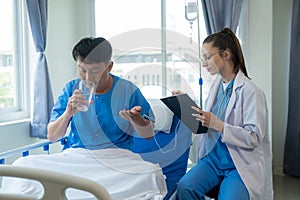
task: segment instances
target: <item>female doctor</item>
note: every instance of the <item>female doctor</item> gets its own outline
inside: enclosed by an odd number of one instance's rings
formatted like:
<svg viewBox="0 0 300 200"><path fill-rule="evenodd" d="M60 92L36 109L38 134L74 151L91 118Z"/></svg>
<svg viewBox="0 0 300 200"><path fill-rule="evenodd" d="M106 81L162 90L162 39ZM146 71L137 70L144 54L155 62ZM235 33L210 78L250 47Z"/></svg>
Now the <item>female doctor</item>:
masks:
<svg viewBox="0 0 300 200"><path fill-rule="evenodd" d="M205 199L204 195L217 185L220 185L218 200L273 200L271 160L272 159L269 135L268 134L268 114L266 100L263 91L258 88L249 78L247 73L241 48L238 39L230 29L226 28L221 31L208 36L203 42L202 55L202 63L204 68L212 75L218 74L218 75L211 88L203 110L193 107L196 112L191 114L204 125L209 128L208 133L199 135L199 162L179 181L177 189L177 199L181 200L185 199L189 200L193 199Z"/></svg>

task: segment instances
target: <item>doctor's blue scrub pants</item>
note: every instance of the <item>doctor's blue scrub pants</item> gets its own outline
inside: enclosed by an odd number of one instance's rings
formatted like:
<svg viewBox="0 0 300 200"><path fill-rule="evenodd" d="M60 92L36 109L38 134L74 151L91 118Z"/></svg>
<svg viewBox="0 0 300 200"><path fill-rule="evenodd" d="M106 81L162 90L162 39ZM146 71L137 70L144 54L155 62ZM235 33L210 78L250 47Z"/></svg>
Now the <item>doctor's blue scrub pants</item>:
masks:
<svg viewBox="0 0 300 200"><path fill-rule="evenodd" d="M214 187L221 182L218 200L245 200L249 199L249 195L247 190L236 169L228 170L225 171L221 170L216 170L211 166L209 162L202 160L187 173L179 182L177 188L177 198L180 200L205 200L204 195Z"/></svg>

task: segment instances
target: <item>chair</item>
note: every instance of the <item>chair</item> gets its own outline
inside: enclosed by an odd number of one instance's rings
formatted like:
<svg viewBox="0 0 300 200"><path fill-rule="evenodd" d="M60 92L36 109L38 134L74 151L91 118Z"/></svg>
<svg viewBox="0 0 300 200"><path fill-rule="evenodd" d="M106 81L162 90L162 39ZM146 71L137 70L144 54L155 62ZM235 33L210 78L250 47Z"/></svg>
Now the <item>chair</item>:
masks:
<svg viewBox="0 0 300 200"><path fill-rule="evenodd" d="M77 176L42 169L26 167L21 166L1 165L0 168L0 176L18 177L21 178L37 180L42 184L44 188L44 192L43 196L40 200L66 200L67 198L65 192L68 188L72 188L82 190L90 193L100 200L111 200L110 196L106 189L96 182L94 181ZM26 196L19 194L10 194L0 193L0 200L36 200L38 199L27 195Z"/></svg>

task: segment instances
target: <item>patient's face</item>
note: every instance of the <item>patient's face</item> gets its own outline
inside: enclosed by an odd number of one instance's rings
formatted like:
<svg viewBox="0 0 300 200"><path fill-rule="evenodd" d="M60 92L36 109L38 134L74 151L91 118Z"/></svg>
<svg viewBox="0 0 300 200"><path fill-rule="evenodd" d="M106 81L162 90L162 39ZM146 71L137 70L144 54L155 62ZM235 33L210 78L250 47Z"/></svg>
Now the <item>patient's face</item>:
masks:
<svg viewBox="0 0 300 200"><path fill-rule="evenodd" d="M106 80L107 82L109 77L109 73L111 70L112 66L112 62L110 61L107 63L102 62L96 63L90 63L88 64L83 62L78 59L77 62L77 68L79 77L83 80L89 80L95 82L96 86L97 85L105 84Z"/></svg>

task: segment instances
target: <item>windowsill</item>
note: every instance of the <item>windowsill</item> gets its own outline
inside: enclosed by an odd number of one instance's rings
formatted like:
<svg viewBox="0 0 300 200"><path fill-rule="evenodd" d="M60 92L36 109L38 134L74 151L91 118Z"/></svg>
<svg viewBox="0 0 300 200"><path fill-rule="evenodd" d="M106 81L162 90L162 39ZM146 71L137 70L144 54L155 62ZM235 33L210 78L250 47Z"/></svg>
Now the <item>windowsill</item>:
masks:
<svg viewBox="0 0 300 200"><path fill-rule="evenodd" d="M26 122L30 123L31 119L29 118L24 118L26 119L14 120L13 120L5 122L0 122L0 127L5 126L13 125L23 123L28 123Z"/></svg>

